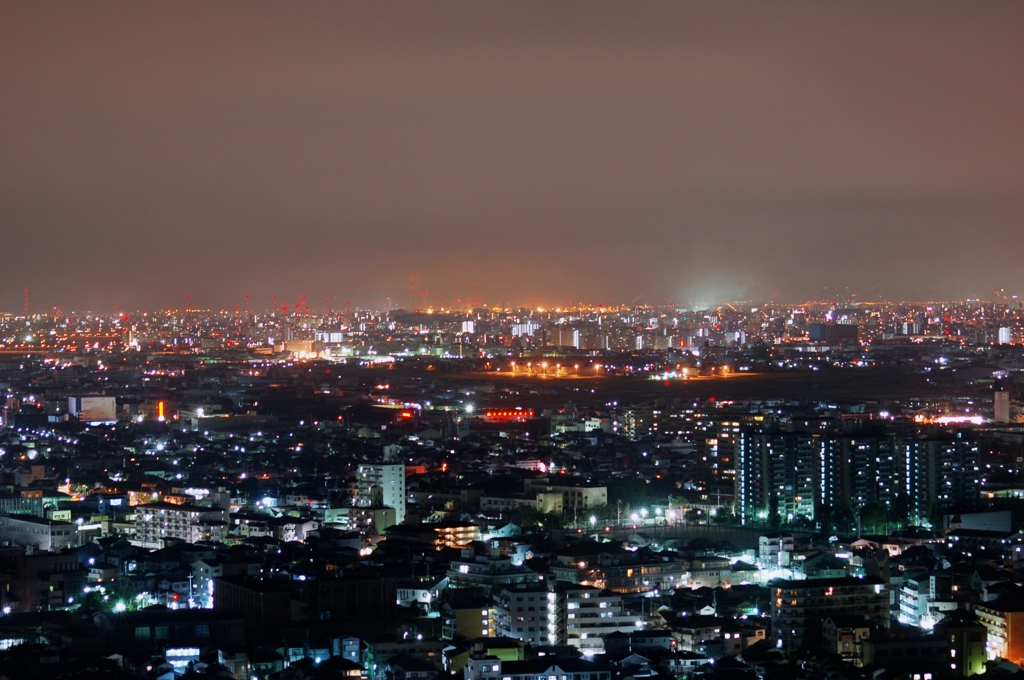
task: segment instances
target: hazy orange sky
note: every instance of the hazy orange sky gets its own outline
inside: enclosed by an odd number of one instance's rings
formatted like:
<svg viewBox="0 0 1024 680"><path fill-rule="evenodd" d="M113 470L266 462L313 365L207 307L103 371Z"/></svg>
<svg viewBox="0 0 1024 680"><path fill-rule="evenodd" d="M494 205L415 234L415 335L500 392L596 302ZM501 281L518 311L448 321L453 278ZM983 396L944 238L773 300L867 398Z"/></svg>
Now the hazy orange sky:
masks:
<svg viewBox="0 0 1024 680"><path fill-rule="evenodd" d="M43 3L0 3L0 310L19 311L26 286L35 310L179 307L188 293L195 306L234 307L249 293L256 308L303 294L316 306L390 299L395 305L446 304L479 296L482 303L552 301L686 303L841 296L922 298L987 296L993 286L1024 294L1024 4L1018 2L412 3L127 2Z"/></svg>

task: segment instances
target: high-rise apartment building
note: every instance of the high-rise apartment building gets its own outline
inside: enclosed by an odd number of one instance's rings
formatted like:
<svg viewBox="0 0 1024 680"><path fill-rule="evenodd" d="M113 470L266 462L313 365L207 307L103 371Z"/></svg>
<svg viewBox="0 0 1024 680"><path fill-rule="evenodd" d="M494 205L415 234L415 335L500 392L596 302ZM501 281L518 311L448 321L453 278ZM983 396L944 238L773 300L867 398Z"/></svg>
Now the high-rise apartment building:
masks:
<svg viewBox="0 0 1024 680"><path fill-rule="evenodd" d="M928 522L940 512L970 510L976 503L980 488L980 463L977 437L968 431L904 439L883 431L836 432L821 423L808 423L809 427L796 431L782 431L776 423L741 428L735 456L735 488L737 511L744 524L764 518L775 510L783 520L801 516L820 521L839 508L854 513L871 502L892 507L899 494L905 494L911 520Z"/></svg>
<svg viewBox="0 0 1024 680"><path fill-rule="evenodd" d="M823 435L808 433L780 432L759 428L752 428L741 431L735 468L737 510L743 523L765 517L773 508L784 518L790 519L801 515L814 519L815 495L821 493L823 482Z"/></svg>
<svg viewBox="0 0 1024 680"><path fill-rule="evenodd" d="M822 439L822 464L821 487L818 508L833 507L840 503L848 503L853 509L858 509L869 503L880 503L888 505L894 500L894 494L906 487L896 483L895 476L899 459L894 435L888 434L832 435Z"/></svg>
<svg viewBox="0 0 1024 680"><path fill-rule="evenodd" d="M395 520L397 524L403 524L406 514L406 491L405 468L404 464L365 464L358 467L357 474L357 505L364 507L387 507L395 509Z"/></svg>
<svg viewBox="0 0 1024 680"><path fill-rule="evenodd" d="M565 326L557 326L554 331L551 338L553 346L564 347L580 348L580 332L578 329Z"/></svg>
<svg viewBox="0 0 1024 680"><path fill-rule="evenodd" d="M929 522L944 512L969 510L974 508L979 499L981 483L979 444L976 435L968 432L958 432L945 437L931 437L912 440L904 444L906 451L904 472L912 519Z"/></svg>
<svg viewBox="0 0 1024 680"><path fill-rule="evenodd" d="M526 336L529 337L534 335L534 333L541 327L536 322L530 321L526 321L521 323L513 323L511 326L511 336L516 337Z"/></svg>

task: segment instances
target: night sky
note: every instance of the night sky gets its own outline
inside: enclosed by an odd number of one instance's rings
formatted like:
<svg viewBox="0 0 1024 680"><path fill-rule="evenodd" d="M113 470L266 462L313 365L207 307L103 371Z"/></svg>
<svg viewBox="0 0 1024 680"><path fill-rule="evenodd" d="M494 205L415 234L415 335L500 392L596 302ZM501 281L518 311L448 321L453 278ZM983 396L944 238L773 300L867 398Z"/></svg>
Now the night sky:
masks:
<svg viewBox="0 0 1024 680"><path fill-rule="evenodd" d="M990 296L992 286L1024 294L1024 2L708 3L487 2L237 3L140 2L38 3L0 2L0 311L21 311L26 286L33 310L184 307L236 308L248 293L259 310L306 295L311 308L365 305L427 306L477 300L487 303L702 303L848 297L926 299Z"/></svg>

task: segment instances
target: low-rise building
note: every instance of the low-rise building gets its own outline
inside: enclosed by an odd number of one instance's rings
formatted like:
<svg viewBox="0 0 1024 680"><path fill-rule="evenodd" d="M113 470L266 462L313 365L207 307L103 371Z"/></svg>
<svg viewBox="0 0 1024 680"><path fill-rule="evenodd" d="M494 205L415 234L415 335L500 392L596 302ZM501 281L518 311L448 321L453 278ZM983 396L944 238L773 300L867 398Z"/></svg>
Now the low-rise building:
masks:
<svg viewBox="0 0 1024 680"><path fill-rule="evenodd" d="M554 677L560 680L611 680L611 671L604 665L593 661L569 659L550 660L542 658L534 660L504 661L497 659L488 659L481 663L471 674L469 665L466 669L466 680L549 680Z"/></svg>
<svg viewBox="0 0 1024 680"><path fill-rule="evenodd" d="M448 589L450 579L446 576L439 578L425 579L421 578L398 582L397 595L398 603L404 607L418 606L428 611L437 611L442 593Z"/></svg>
<svg viewBox="0 0 1024 680"><path fill-rule="evenodd" d="M462 559L451 561L448 574L452 588L484 587L493 589L520 583L537 582L537 574L521 566L514 565L509 557L493 554L479 555L467 548L462 551Z"/></svg>
<svg viewBox="0 0 1024 680"><path fill-rule="evenodd" d="M914 638L869 638L862 640L863 665L875 665L896 670L912 670L923 675L927 672L944 671L949 667L949 642L944 636L927 635Z"/></svg>
<svg viewBox="0 0 1024 680"><path fill-rule="evenodd" d="M634 631L642 624L641 620L624 609L621 595L608 591L585 586L559 584L556 588L548 594L549 613L548 620L548 642L552 644L567 644L587 653L604 653L604 636L613 633Z"/></svg>
<svg viewBox="0 0 1024 680"><path fill-rule="evenodd" d="M404 639L392 636L364 639L361 662L371 680L387 677L387 664L389 660L399 655L432 664L438 667L443 664L442 655L444 644L438 640L409 638Z"/></svg>
<svg viewBox="0 0 1024 680"><path fill-rule="evenodd" d="M789 556L795 549L794 536L787 534L774 533L759 536L759 561L761 568L772 569L788 566L789 562Z"/></svg>
<svg viewBox="0 0 1024 680"><path fill-rule="evenodd" d="M692 588L708 587L712 588L727 587L731 586L731 567L728 559L716 557L699 557L690 562L688 574L684 584Z"/></svg>
<svg viewBox="0 0 1024 680"><path fill-rule="evenodd" d="M133 544L150 549L163 547L168 539L176 539L191 543L213 540L227 540L228 528L224 510L185 504L159 502L135 507L135 533L131 540Z"/></svg>
<svg viewBox="0 0 1024 680"><path fill-rule="evenodd" d="M822 640L822 621L830 616L861 615L874 625L887 628L889 620L889 603L885 585L879 577L870 576L862 579L847 577L842 578L780 581L773 589L771 617L773 638L777 647L789 651L810 647L818 648Z"/></svg>
<svg viewBox="0 0 1024 680"><path fill-rule="evenodd" d="M871 625L861 616L845 616L838 615L826 617L822 625L822 635L825 647L830 653L838 654L845 660L859 667L862 662L862 642L870 637Z"/></svg>
<svg viewBox="0 0 1024 680"><path fill-rule="evenodd" d="M956 609L956 605L951 598L951 580L948 574L922 571L903 575L899 596L900 610L900 620L904 623L916 626L927 620L934 625L935 612Z"/></svg>
<svg viewBox="0 0 1024 680"><path fill-rule="evenodd" d="M583 481L575 483L568 483L562 480L554 482L547 478L527 479L523 487L526 494L560 494L562 510L566 511L575 510L581 513L595 507L607 505L608 501L607 486Z"/></svg>
<svg viewBox="0 0 1024 680"><path fill-rule="evenodd" d="M147 653L168 653L172 650L200 648L214 643L242 646L246 643L244 618L238 611L224 608L211 609L180 609L174 610L155 608L114 614L98 613L93 615L93 623L105 645Z"/></svg>
<svg viewBox="0 0 1024 680"><path fill-rule="evenodd" d="M79 547L80 544L77 525L73 523L37 517L32 515L1 515L0 520L0 544L8 546L17 546L30 547L35 550L47 552Z"/></svg>
<svg viewBox="0 0 1024 680"><path fill-rule="evenodd" d="M446 648L444 654L445 668L449 673L460 674L465 668L467 674L474 675L484 666L492 664L494 659L505 661L524 660L524 646L522 642L508 638L481 638L471 640L469 644L454 646ZM471 663L475 667L471 670L467 668ZM493 671L493 667L486 671Z"/></svg>
<svg viewBox="0 0 1024 680"><path fill-rule="evenodd" d="M697 648L702 644L721 639L723 628L731 624L729 620L712 615L695 615L684 617L676 623L675 629L678 640L679 649L696 652Z"/></svg>
<svg viewBox="0 0 1024 680"><path fill-rule="evenodd" d="M335 525L340 529L346 531L356 531L366 535L380 535L388 528L397 524L397 516L394 508L384 506L372 507L353 506L352 507L329 508L324 510L324 524Z"/></svg>
<svg viewBox="0 0 1024 680"><path fill-rule="evenodd" d="M24 548L9 548L0 551L0 570L3 574L4 583L0 590L0 607L15 612L30 612L45 611L66 606L69 598L76 598L83 590L86 583L86 573L79 562L78 555L73 551L27 554Z"/></svg>
<svg viewBox="0 0 1024 680"><path fill-rule="evenodd" d="M29 515L40 517L45 517L44 503L42 494L37 492L35 495L30 494L16 495L0 495L0 513L10 514Z"/></svg>
<svg viewBox="0 0 1024 680"><path fill-rule="evenodd" d="M656 557L651 559L633 559L617 564L602 564L593 568L592 572L579 580L582 584L600 587L619 593L635 593L648 592L657 589L665 591L685 586L690 573L690 565L680 561L666 561ZM698 578L705 579L714 586L721 585L721 570L728 572L728 561L722 569L716 564L714 574L699 571Z"/></svg>
<svg viewBox="0 0 1024 680"><path fill-rule="evenodd" d="M426 523L418 525L398 525L390 527L385 531L388 540L405 541L416 543L431 545L437 550L442 550L446 548L461 548L481 538L480 527L472 523L452 522L440 522L436 523Z"/></svg>
<svg viewBox="0 0 1024 680"><path fill-rule="evenodd" d="M503 589L495 596L496 630L498 635L523 641L535 645L544 645L548 643L548 589L546 585L537 585Z"/></svg>
<svg viewBox="0 0 1024 680"><path fill-rule="evenodd" d="M982 603L975 607L975 612L980 622L987 630L986 648L989 658L1003 658L1019 665L1024 664L1024 596L1015 593L1003 595L995 601Z"/></svg>
<svg viewBox="0 0 1024 680"><path fill-rule="evenodd" d="M483 638L492 638L497 635L496 624L496 610L490 602L484 601L457 603L446 603L441 606L442 630L442 636L446 639L464 638L468 639Z"/></svg>

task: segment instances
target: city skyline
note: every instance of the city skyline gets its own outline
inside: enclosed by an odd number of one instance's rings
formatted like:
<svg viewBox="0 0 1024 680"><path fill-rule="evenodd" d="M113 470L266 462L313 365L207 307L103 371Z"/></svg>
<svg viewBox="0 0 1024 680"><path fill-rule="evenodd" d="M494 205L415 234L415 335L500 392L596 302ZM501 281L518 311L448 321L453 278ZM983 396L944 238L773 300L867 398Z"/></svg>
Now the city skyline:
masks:
<svg viewBox="0 0 1024 680"><path fill-rule="evenodd" d="M531 300L697 305L733 300L839 298L984 299L994 287L1015 291L1024 269L1015 254L1024 246L1024 136L1018 122L1024 94L1014 68L1024 57L1018 30L1024 10L1016 4L848 5L722 3L709 7L670 4L636 12L626 5L537 4L491 7L454 3L396 11L385 6L311 5L301 8L101 3L52 11L43 6L9 3L0 8L0 83L6 94L0 110L0 215L5 263L0 309L19 312L28 287L34 309L181 309L188 294L205 308L233 309L242 296L370 301L390 297L398 307L414 284L434 307L465 299L530 305Z"/></svg>
<svg viewBox="0 0 1024 680"><path fill-rule="evenodd" d="M759 297L706 299L690 298L655 300L590 300L567 297L534 297L523 299L469 297L445 301L427 295L414 286L393 296L376 299L311 298L301 294L290 298L274 295L262 300L250 294L213 295L191 293L180 297L177 304L130 308L114 305L104 308L76 308L61 304L44 307L35 301L30 289L22 291L21 308L0 309L0 315L23 317L69 314L93 314L115 318L125 314L181 313L275 315L285 317L340 315L355 312L403 312L429 314L457 314L489 309L494 311L551 313L562 312L614 313L629 310L647 309L659 311L705 311L726 308L748 307L754 311L767 306L783 308L843 308L937 305L941 307L965 305L1005 306L1009 309L1019 309L1021 297L1014 291L993 288L982 295L973 297L924 299L898 298L859 299L857 295L814 296L783 299L777 292L765 293ZM221 305L208 304L217 298L229 303Z"/></svg>

